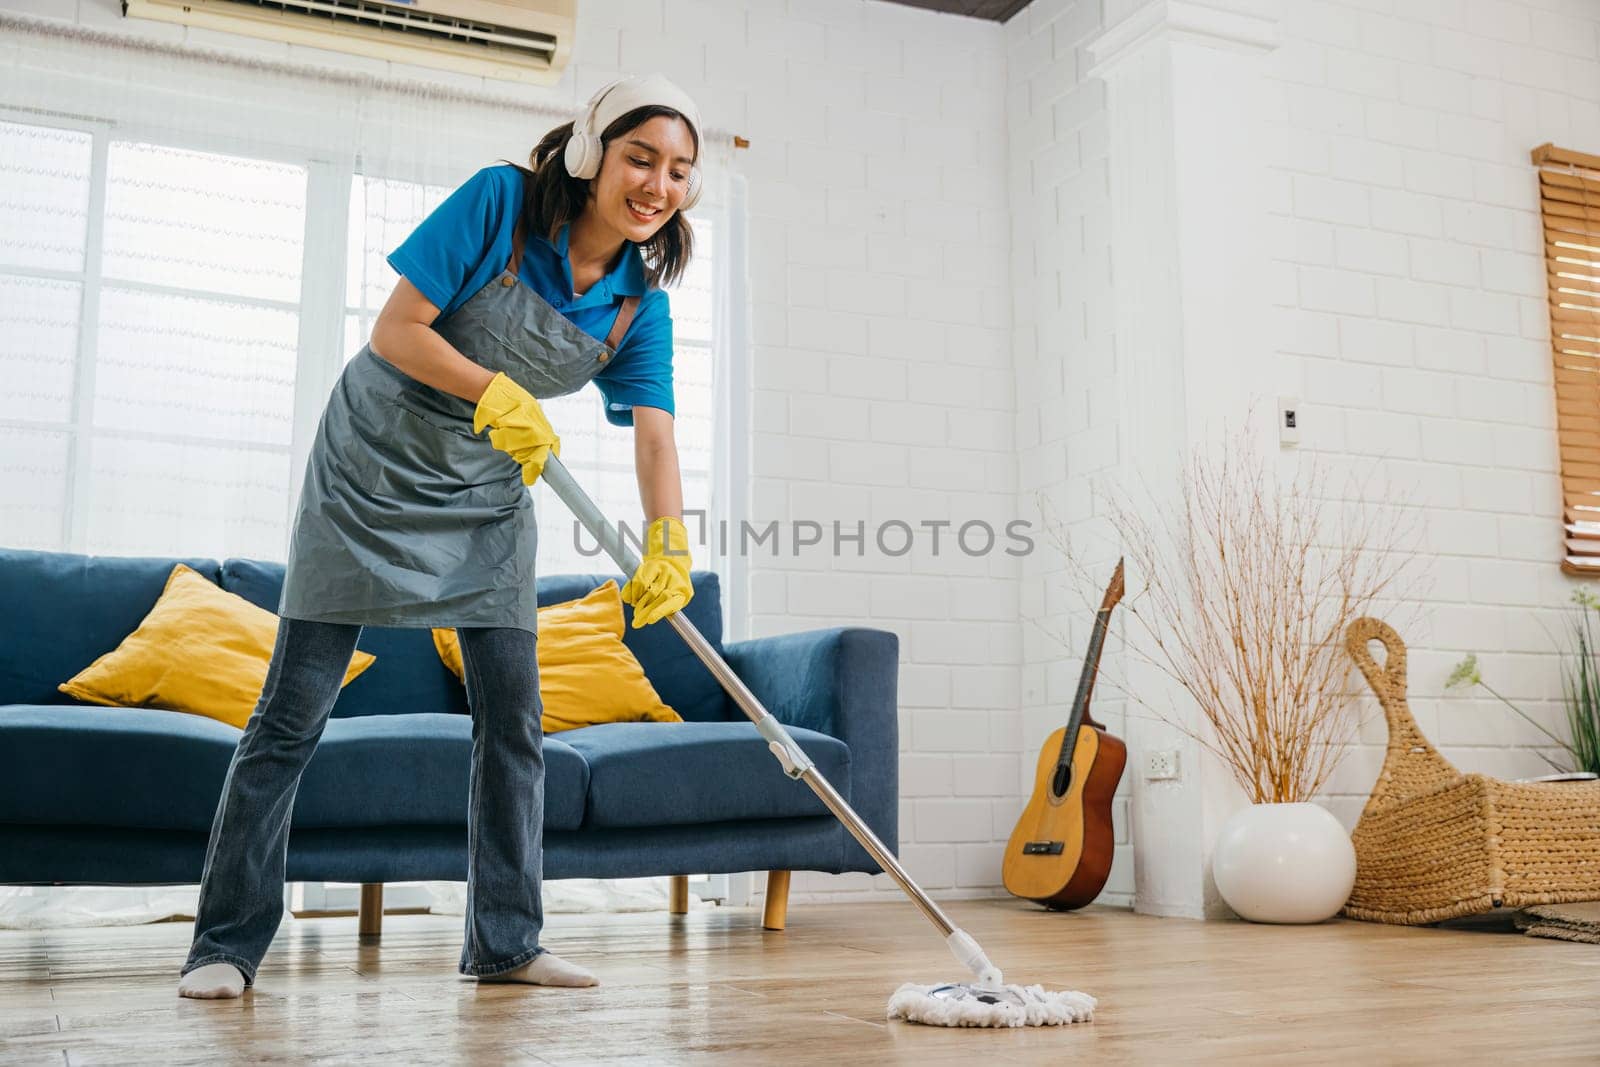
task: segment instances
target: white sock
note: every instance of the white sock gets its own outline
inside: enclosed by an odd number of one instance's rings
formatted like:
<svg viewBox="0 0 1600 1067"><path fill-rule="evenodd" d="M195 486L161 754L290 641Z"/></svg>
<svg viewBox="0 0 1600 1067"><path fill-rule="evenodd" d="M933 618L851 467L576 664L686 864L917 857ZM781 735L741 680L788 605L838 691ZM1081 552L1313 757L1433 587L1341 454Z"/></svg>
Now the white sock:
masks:
<svg viewBox="0 0 1600 1067"><path fill-rule="evenodd" d="M199 999L229 999L241 997L246 982L241 972L232 963L218 962L204 965L188 973L181 978L178 990L180 997Z"/></svg>
<svg viewBox="0 0 1600 1067"><path fill-rule="evenodd" d="M548 986L581 987L595 986L599 984L596 976L581 967L564 960L547 951L525 964L511 971L496 975L480 977L479 982L516 982Z"/></svg>

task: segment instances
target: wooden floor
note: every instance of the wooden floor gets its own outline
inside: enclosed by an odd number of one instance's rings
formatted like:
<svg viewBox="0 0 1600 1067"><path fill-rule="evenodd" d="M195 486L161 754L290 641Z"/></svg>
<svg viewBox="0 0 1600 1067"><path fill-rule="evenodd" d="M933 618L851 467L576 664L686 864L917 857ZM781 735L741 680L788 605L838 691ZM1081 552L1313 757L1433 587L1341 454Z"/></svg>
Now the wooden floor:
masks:
<svg viewBox="0 0 1600 1067"><path fill-rule="evenodd" d="M1178 1063L1209 1061L1272 1063L1595 1063L1600 1060L1600 947L1501 933L1404 928L1343 921L1308 928L1155 919L1107 908L1053 914L1013 901L950 902L951 917L975 935L1010 981L1084 990L1102 1001L1093 1023L1053 1029L953 1030L884 1022L885 1000L903 980L928 983L960 977L939 936L911 904L791 905L786 932L762 932L759 910L706 908L689 914L551 915L544 934L547 947L598 972L603 985L582 991L481 985L456 975L461 920L431 915L389 916L380 944L360 944L353 917L300 920L285 925L250 994L233 1002L182 1002L174 991L190 925L0 934L0 1062L7 1064L298 1062L469 1063L963 1064Z"/></svg>

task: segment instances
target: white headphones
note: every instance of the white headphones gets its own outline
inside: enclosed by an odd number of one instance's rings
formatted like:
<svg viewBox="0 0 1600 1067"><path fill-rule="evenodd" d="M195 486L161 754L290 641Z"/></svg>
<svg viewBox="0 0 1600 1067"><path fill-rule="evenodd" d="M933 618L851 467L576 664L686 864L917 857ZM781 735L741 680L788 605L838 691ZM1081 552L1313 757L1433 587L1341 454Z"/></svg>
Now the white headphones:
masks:
<svg viewBox="0 0 1600 1067"><path fill-rule="evenodd" d="M688 95L662 75L653 75L619 80L601 88L575 120L573 133L565 149L564 160L567 172L576 179L592 179L598 174L604 150L600 135L617 118L637 108L650 105L664 106L679 112L690 125L698 141L703 142L699 113L693 101ZM678 209L685 212L696 204L702 192L702 176L698 166L691 164L687 192Z"/></svg>

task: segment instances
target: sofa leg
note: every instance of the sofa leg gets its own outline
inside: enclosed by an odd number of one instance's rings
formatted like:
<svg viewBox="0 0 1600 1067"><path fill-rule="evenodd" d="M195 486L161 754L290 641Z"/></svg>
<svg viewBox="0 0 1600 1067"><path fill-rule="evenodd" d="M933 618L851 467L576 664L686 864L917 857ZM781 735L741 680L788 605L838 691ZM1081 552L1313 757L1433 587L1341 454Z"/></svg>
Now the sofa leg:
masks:
<svg viewBox="0 0 1600 1067"><path fill-rule="evenodd" d="M687 875L676 875L671 877L670 888L670 914L679 915L688 913L689 908L688 898L689 894L688 885L689 879Z"/></svg>
<svg viewBox="0 0 1600 1067"><path fill-rule="evenodd" d="M764 908L763 927L769 930L782 931L785 926L791 872L786 870L768 872Z"/></svg>
<svg viewBox="0 0 1600 1067"><path fill-rule="evenodd" d="M383 910L383 883L364 883L361 887L359 913L359 936L364 937L381 937Z"/></svg>

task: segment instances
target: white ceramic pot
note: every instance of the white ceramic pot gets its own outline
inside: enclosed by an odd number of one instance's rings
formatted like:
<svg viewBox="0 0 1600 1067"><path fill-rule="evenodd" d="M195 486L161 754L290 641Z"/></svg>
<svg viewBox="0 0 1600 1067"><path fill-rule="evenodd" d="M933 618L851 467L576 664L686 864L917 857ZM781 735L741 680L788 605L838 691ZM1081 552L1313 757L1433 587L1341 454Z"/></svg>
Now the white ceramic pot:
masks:
<svg viewBox="0 0 1600 1067"><path fill-rule="evenodd" d="M1356 855L1348 833L1335 817L1319 805L1308 803L1255 804L1236 813L1225 824L1218 839L1212 861L1213 876L1219 892L1228 905L1244 919L1266 923L1317 923L1336 915L1351 893L1356 873Z"/></svg>

